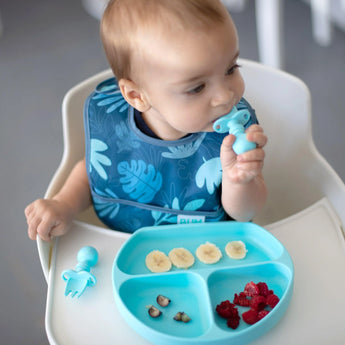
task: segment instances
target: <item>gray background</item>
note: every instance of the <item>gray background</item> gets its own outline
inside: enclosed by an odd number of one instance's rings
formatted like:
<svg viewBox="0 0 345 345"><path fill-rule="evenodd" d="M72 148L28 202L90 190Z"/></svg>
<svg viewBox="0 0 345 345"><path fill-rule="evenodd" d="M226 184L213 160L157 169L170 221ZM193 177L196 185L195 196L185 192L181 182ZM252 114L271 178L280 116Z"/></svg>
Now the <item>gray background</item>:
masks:
<svg viewBox="0 0 345 345"><path fill-rule="evenodd" d="M104 69L107 65L98 36L98 21L87 14L79 1L63 0L0 0L0 11L4 25L4 32L0 40L0 113L1 117L0 134L0 190L1 200L0 217L1 221L0 262L1 281L0 300L0 318L1 344L30 344L35 345L48 344L44 327L46 285L40 266L35 243L29 240L26 233L26 224L23 210L28 203L44 194L50 180L60 161L62 154L61 103L65 92L80 81ZM345 137L343 133L345 126L345 33L336 29L331 46L326 48L316 44L312 37L310 11L308 6L296 0L286 0L284 9L285 69L305 81L311 90L313 110L313 135L317 147L345 181L345 164L344 157ZM255 24L254 1L250 1L245 11L232 15L239 29L241 57L258 60Z"/></svg>

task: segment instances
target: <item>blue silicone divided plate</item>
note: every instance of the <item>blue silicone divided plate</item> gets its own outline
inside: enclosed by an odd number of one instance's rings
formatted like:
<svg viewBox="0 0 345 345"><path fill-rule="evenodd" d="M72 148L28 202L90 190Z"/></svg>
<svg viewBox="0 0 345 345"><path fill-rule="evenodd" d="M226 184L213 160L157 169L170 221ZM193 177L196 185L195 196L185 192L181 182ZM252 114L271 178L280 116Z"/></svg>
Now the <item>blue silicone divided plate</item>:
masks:
<svg viewBox="0 0 345 345"><path fill-rule="evenodd" d="M113 290L115 300L120 312L129 325L142 336L154 344L165 345L190 344L216 345L227 344L237 345L246 344L265 333L277 323L286 311L292 295L294 274L292 261L286 249L276 238L263 228L253 223L230 222L226 222L180 225L173 225L145 228L136 231L121 248L114 261L113 270ZM234 294L243 291L246 284L251 281L267 283L268 287L280 298L280 302L261 320L253 325L248 325L241 319L239 327L234 330L227 327L225 319L218 316L215 310L217 305L224 300L233 300ZM146 255L153 250L160 250L168 255L170 250L182 246L195 255L195 264L190 269L180 269L173 267L169 272L153 273L145 266ZM218 263L210 265L203 263L196 258L195 252L198 246L206 242L211 242L218 246L223 256ZM228 241L240 240L244 242L248 251L245 259L237 260L229 258L225 252L225 247ZM187 323L175 321L173 317L180 310L191 316L191 321ZM149 317L147 305L154 305L162 311L162 315L157 318ZM171 298L171 303L166 307L160 307L155 300L159 294ZM249 308L238 307L240 315Z"/></svg>

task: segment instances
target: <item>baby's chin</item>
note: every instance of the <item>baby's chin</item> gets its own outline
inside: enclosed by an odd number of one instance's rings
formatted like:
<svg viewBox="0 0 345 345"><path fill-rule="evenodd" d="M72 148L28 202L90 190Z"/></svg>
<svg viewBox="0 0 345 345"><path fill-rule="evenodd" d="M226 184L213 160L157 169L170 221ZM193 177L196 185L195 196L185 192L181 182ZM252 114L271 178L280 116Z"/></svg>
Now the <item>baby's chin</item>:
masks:
<svg viewBox="0 0 345 345"><path fill-rule="evenodd" d="M207 128L205 131L208 132L215 132L213 125L214 125L214 122L212 122Z"/></svg>
<svg viewBox="0 0 345 345"><path fill-rule="evenodd" d="M203 127L197 128L195 128L188 133L192 133L209 132L214 132L213 123L213 122L208 124Z"/></svg>

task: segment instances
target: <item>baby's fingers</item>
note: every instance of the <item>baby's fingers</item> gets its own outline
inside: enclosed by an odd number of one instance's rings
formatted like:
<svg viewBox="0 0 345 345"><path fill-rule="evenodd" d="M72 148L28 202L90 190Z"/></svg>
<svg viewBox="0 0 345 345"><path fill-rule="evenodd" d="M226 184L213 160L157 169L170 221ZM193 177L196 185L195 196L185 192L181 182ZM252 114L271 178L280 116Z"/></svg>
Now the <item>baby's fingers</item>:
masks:
<svg viewBox="0 0 345 345"><path fill-rule="evenodd" d="M235 140L235 136L231 135L229 135L225 137L221 146L220 152L220 156L223 168L224 170L226 167L230 167L234 165L236 161L236 155L233 150L232 147Z"/></svg>
<svg viewBox="0 0 345 345"><path fill-rule="evenodd" d="M50 233L55 224L57 220L57 217L54 211L49 206L49 201L42 199L38 199L26 207L24 212L27 220L28 228L28 235L31 240L36 240L37 234L42 240L46 241L50 241Z"/></svg>
<svg viewBox="0 0 345 345"><path fill-rule="evenodd" d="M229 135L225 137L221 146L221 150L224 152L232 151L232 147L236 139L237 138L233 135Z"/></svg>
<svg viewBox="0 0 345 345"><path fill-rule="evenodd" d="M37 235L44 241L49 242L51 239L51 233L52 229L56 226L56 221L52 219L48 218L49 219L42 220L38 226L37 229Z"/></svg>
<svg viewBox="0 0 345 345"><path fill-rule="evenodd" d="M255 142L259 148L260 148L264 147L267 143L267 137L264 133L262 127L258 125L252 125L247 129L246 134L247 140L252 141L250 142Z"/></svg>
<svg viewBox="0 0 345 345"><path fill-rule="evenodd" d="M258 148L248 151L245 152L237 156L237 162L247 162L245 163L251 162L255 162L264 161L265 156L265 152L264 150L260 148Z"/></svg>
<svg viewBox="0 0 345 345"><path fill-rule="evenodd" d="M246 131L247 133L252 132L262 132L262 133L264 132L263 128L259 125L258 124L254 124L250 126L246 129Z"/></svg>
<svg viewBox="0 0 345 345"><path fill-rule="evenodd" d="M37 228L41 220L40 218L36 216L35 208L34 204L31 204L26 207L24 212L26 217L28 228L28 235L30 239L35 240L36 238L37 232Z"/></svg>
<svg viewBox="0 0 345 345"><path fill-rule="evenodd" d="M37 228L40 222L40 219L36 218L37 219L31 219L29 222L29 219L27 223L28 225L28 235L31 240L36 240L37 230Z"/></svg>

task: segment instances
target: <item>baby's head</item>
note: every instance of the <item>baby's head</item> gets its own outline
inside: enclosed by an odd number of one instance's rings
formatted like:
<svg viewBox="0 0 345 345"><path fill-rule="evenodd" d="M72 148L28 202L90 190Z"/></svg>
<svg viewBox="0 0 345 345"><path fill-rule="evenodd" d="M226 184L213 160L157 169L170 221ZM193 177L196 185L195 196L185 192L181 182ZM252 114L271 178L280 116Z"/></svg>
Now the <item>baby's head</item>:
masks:
<svg viewBox="0 0 345 345"><path fill-rule="evenodd" d="M110 0L110 1L104 13L101 24L101 36L106 54L111 67L118 80L122 78L131 79L131 75L133 64L133 54L138 46L138 39L145 30L152 30L158 32L166 31L173 34L181 30L185 31L192 30L196 30L205 32L209 31L211 27L224 23L229 15L221 3L217 0Z"/></svg>
<svg viewBox="0 0 345 345"><path fill-rule="evenodd" d="M203 131L212 131L212 124L216 119L230 111L233 106L238 103L243 94L244 84L238 69L237 60L239 52L237 32L229 13L219 0L111 0L105 11L101 24L101 35L107 58L118 81L121 91L128 103L141 112L146 123L161 139L172 140L177 139L188 133Z"/></svg>

